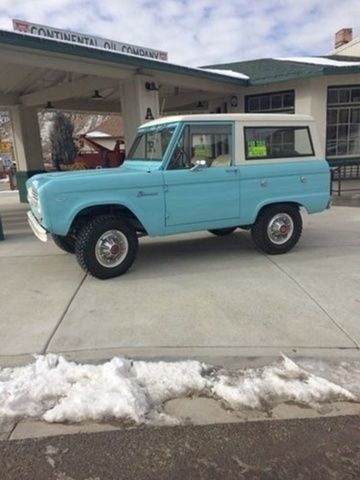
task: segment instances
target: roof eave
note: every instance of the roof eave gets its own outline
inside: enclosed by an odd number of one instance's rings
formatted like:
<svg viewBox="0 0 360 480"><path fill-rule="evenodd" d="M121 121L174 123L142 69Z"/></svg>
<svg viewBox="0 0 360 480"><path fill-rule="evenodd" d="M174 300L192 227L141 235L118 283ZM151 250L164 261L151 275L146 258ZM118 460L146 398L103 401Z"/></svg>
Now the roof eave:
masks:
<svg viewBox="0 0 360 480"><path fill-rule="evenodd" d="M131 66L170 73L189 76L212 81L216 81L241 86L245 86L249 84L249 80L245 79L231 77L226 75L217 74L190 67L149 59L143 57L103 50L56 40L33 36L26 34L17 33L0 30L0 45L4 44L9 46L26 48L61 54L65 54L84 57L100 61Z"/></svg>

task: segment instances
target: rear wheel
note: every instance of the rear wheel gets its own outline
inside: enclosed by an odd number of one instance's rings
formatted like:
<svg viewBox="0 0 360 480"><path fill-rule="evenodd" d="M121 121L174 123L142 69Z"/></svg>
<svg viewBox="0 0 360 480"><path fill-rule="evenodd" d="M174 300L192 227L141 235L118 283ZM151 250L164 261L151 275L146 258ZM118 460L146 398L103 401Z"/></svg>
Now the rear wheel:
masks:
<svg viewBox="0 0 360 480"><path fill-rule="evenodd" d="M76 240L75 237L69 235L67 236L62 236L54 234L51 234L52 238L55 244L61 249L66 252L71 253L75 253L75 244Z"/></svg>
<svg viewBox="0 0 360 480"><path fill-rule="evenodd" d="M83 227L78 236L75 251L78 261L81 267L92 275L100 279L105 279L115 277L124 274L132 265L136 257L138 249L138 239L135 230L128 225L123 219L113 215L102 215L92 219Z"/></svg>
<svg viewBox="0 0 360 480"><path fill-rule="evenodd" d="M282 254L287 252L295 246L301 236L302 228L302 219L299 210L296 206L285 204L280 204L267 207L260 212L256 221L251 230L253 241L258 248L268 254Z"/></svg>
<svg viewBox="0 0 360 480"><path fill-rule="evenodd" d="M208 231L214 235L219 236L225 236L230 234L234 232L235 231L237 227L229 227L231 228L213 229Z"/></svg>

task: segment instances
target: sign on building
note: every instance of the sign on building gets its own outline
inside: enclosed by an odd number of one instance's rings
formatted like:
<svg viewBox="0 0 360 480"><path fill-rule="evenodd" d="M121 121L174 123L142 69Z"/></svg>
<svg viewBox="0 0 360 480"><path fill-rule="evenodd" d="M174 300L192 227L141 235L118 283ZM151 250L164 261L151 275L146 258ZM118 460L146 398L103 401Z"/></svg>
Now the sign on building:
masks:
<svg viewBox="0 0 360 480"><path fill-rule="evenodd" d="M42 37L63 41L100 48L120 53L125 53L158 60L167 61L168 59L168 53L163 51L148 48L106 39L95 36L55 28L48 26L36 24L21 20L13 19L13 29L16 31Z"/></svg>

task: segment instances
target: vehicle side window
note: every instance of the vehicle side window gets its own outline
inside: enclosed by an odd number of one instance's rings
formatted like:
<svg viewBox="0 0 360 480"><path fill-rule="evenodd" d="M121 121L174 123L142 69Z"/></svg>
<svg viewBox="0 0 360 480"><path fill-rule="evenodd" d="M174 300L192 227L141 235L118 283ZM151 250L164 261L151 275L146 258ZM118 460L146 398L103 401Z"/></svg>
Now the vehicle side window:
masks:
<svg viewBox="0 0 360 480"><path fill-rule="evenodd" d="M232 157L232 125L187 125L184 129L182 134L175 148L169 164L168 169L172 170L177 169L189 169L196 165L196 161L205 160L207 167L223 167L231 165Z"/></svg>
<svg viewBox="0 0 360 480"><path fill-rule="evenodd" d="M309 129L308 127L244 127L245 139L245 156L246 160L276 159L277 158L302 157L313 156L314 151Z"/></svg>

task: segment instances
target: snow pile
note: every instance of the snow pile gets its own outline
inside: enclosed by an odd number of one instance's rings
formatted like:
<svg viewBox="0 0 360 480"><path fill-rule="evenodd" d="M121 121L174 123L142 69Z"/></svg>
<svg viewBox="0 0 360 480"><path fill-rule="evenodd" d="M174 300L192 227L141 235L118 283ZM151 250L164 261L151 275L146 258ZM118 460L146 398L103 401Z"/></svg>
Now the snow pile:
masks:
<svg viewBox="0 0 360 480"><path fill-rule="evenodd" d="M33 364L24 367L0 370L0 419L15 419L23 417L31 417L42 418L49 422L80 422L88 420L99 420L110 418L129 420L138 423L146 422L147 414L157 410L165 400L181 396L186 396L202 390L206 384L205 378L201 375L203 367L199 362L155 363L135 362L115 357L110 361L100 365L78 364L66 361L63 357L51 354L44 356L38 356Z"/></svg>
<svg viewBox="0 0 360 480"><path fill-rule="evenodd" d="M360 399L360 361L356 360L336 362L337 361L326 361L319 359L301 359L298 363L302 368L311 373L316 374L328 380L349 390L356 398Z"/></svg>
<svg viewBox="0 0 360 480"><path fill-rule="evenodd" d="M114 418L135 423L148 423L160 418L168 423L172 420L161 413L163 403L171 399L193 395L213 397L221 400L233 409L246 408L266 410L282 402L294 402L309 406L315 406L325 402L359 400L360 388L352 392L345 384L341 386L328 379L323 378L305 370L286 357L271 365L257 369L247 369L231 372L211 367L196 361L168 362L155 362L133 361L116 357L109 361L100 365L78 364L66 360L60 356L49 354L45 356L38 356L34 363L24 367L0 369L0 423L25 417L40 418L49 422L67 422L98 421ZM355 386L355 370L349 372L345 383ZM341 374L340 369L336 377L339 381ZM359 368L356 379L360 378Z"/></svg>
<svg viewBox="0 0 360 480"><path fill-rule="evenodd" d="M356 401L356 396L348 390L325 379L307 372L287 357L283 356L283 360L280 364L276 364L257 369L248 369L231 376L226 372L219 375L213 387L213 391L216 396L224 400L234 409L241 407L267 410L281 403L290 402L317 408L321 403L339 401Z"/></svg>

